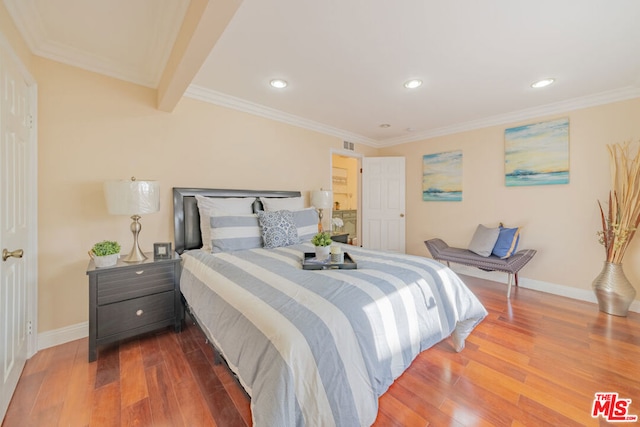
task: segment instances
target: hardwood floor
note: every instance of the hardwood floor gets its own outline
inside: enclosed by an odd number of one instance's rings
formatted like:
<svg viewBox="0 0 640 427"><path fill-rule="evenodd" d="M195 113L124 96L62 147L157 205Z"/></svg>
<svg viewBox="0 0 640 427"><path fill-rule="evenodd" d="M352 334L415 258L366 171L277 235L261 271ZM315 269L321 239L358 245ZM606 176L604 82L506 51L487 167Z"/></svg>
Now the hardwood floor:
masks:
<svg viewBox="0 0 640 427"><path fill-rule="evenodd" d="M515 287L510 302L505 299L505 285L464 276L465 281L487 308L489 315L472 333L462 353L454 353L449 339L422 353L381 398L379 414L375 426L559 426L608 425L602 420L595 420L590 416L595 392L619 392L620 398L633 399L628 413L640 416L640 314L632 313L626 318L610 316L599 312L596 305ZM28 361L2 426L208 426L231 427L252 425L248 398L223 366L213 364L213 354L197 327L188 322L181 335L167 330L101 349L97 363L87 363L88 341L83 339L41 351Z"/></svg>

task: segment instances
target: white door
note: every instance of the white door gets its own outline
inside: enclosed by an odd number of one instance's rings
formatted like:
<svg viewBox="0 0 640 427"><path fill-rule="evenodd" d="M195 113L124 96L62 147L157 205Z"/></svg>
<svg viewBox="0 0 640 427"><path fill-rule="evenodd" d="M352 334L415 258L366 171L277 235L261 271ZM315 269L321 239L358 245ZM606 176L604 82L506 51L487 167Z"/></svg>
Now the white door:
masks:
<svg viewBox="0 0 640 427"><path fill-rule="evenodd" d="M366 248L378 249L401 253L405 253L405 157L364 157L363 161L362 174L362 246Z"/></svg>
<svg viewBox="0 0 640 427"><path fill-rule="evenodd" d="M35 297L36 256L35 251L35 194L36 189L35 156L35 137L32 133L32 112L35 96L35 86L31 87L26 83L22 67L0 34L0 220L0 249L3 253L0 267L0 420L4 418L9 403L29 353L34 352L32 348L34 341L29 337Z"/></svg>

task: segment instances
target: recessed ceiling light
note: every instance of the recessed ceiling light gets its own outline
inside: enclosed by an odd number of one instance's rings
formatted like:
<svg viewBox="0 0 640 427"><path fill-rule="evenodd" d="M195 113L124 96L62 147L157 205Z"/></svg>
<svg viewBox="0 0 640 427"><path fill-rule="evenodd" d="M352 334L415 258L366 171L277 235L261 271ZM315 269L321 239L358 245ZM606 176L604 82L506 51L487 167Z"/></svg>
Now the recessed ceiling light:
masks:
<svg viewBox="0 0 640 427"><path fill-rule="evenodd" d="M405 82L404 85L405 88L412 89L417 88L422 85L423 82L421 80L417 79L413 79Z"/></svg>
<svg viewBox="0 0 640 427"><path fill-rule="evenodd" d="M388 128L392 126L389 124L383 123L385 124L380 124L379 127L382 128Z"/></svg>
<svg viewBox="0 0 640 427"><path fill-rule="evenodd" d="M553 82L554 84L555 79L551 78L547 78L535 82L531 84L531 87L534 88L542 88L551 85Z"/></svg>
<svg viewBox="0 0 640 427"><path fill-rule="evenodd" d="M270 85L275 88L281 89L286 87L288 84L285 80L279 79L274 79L270 81Z"/></svg>

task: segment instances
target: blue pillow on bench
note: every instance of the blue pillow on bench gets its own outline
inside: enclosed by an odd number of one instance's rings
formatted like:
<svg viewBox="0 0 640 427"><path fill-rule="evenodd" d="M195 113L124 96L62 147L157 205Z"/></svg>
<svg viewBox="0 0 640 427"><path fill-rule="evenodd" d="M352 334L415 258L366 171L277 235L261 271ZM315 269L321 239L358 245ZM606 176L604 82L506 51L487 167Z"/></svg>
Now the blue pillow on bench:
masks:
<svg viewBox="0 0 640 427"><path fill-rule="evenodd" d="M509 258L512 254L516 252L519 241L519 227L513 228L507 228L500 225L498 238L492 251L492 254L497 256L503 259Z"/></svg>

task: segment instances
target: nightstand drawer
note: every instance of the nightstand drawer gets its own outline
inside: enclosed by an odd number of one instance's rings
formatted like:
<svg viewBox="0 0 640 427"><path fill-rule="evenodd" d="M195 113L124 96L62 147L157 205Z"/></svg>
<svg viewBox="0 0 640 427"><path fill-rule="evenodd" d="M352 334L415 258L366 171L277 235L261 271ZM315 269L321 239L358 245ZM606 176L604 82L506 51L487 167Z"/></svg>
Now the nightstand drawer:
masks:
<svg viewBox="0 0 640 427"><path fill-rule="evenodd" d="M157 263L155 264L143 264L134 267L120 268L109 271L101 272L97 277L97 302L99 306L155 293L172 290L174 289L174 283L175 263Z"/></svg>
<svg viewBox="0 0 640 427"><path fill-rule="evenodd" d="M175 312L174 291L170 291L138 298L98 307L97 312L97 319L100 326L98 330L97 337L99 339L155 323L175 318Z"/></svg>

